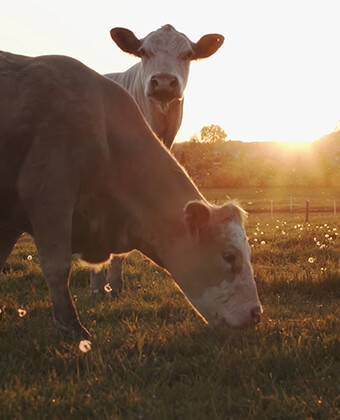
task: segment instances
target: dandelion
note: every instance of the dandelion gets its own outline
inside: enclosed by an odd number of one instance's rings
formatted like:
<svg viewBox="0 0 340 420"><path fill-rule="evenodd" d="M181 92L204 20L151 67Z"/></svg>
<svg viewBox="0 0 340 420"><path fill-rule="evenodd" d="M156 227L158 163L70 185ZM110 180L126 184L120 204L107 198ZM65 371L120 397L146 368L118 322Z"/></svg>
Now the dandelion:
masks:
<svg viewBox="0 0 340 420"><path fill-rule="evenodd" d="M27 313L27 311L23 309L19 308L21 309L18 309L18 314L20 318L23 318Z"/></svg>
<svg viewBox="0 0 340 420"><path fill-rule="evenodd" d="M324 234L325 238L329 238L329 234L325 234L325 236Z"/></svg>
<svg viewBox="0 0 340 420"><path fill-rule="evenodd" d="M287 234L286 233L283 229L281 233L283 234L281 235L283 235Z"/></svg>
<svg viewBox="0 0 340 420"><path fill-rule="evenodd" d="M92 342L88 340L81 340L79 343L79 348L81 352L86 353L90 351L91 351L92 347Z"/></svg>
<svg viewBox="0 0 340 420"><path fill-rule="evenodd" d="M320 241L317 241L316 244L318 246L322 245L321 244Z"/></svg>
<svg viewBox="0 0 340 420"><path fill-rule="evenodd" d="M309 257L308 262L312 264L313 263L315 262L315 258L311 257Z"/></svg>
<svg viewBox="0 0 340 420"><path fill-rule="evenodd" d="M109 293L113 290L112 289L109 283L108 283L104 286L104 290L108 293Z"/></svg>
<svg viewBox="0 0 340 420"><path fill-rule="evenodd" d="M28 255L27 258L28 261L31 261L32 259L32 255Z"/></svg>
<svg viewBox="0 0 340 420"><path fill-rule="evenodd" d="M265 245L266 243L263 239L261 242L261 245Z"/></svg>
<svg viewBox="0 0 340 420"><path fill-rule="evenodd" d="M320 250L325 248L326 246L327 245L323 244L319 247Z"/></svg>

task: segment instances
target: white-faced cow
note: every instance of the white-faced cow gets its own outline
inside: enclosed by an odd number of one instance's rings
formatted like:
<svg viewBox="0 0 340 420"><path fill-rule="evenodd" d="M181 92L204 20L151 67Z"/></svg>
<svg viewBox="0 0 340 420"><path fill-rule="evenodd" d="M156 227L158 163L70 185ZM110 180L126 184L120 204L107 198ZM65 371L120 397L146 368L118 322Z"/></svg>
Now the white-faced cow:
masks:
<svg viewBox="0 0 340 420"><path fill-rule="evenodd" d="M170 148L181 124L182 119L184 91L187 83L190 65L190 61L206 58L215 53L223 43L224 37L219 34L206 34L197 42L192 42L185 34L178 32L172 25L166 25L152 32L143 39L138 39L130 30L123 28L113 28L110 33L113 40L122 50L140 58L139 62L125 72L107 74L106 76L115 81L128 90L139 106L144 116L157 136ZM107 280L104 273L91 273L91 288L94 293L103 294L104 286L108 281L114 290L120 290L122 285L121 270L122 258L113 258L109 267Z"/></svg>
<svg viewBox="0 0 340 420"><path fill-rule="evenodd" d="M261 309L250 263L250 251L243 227L243 212L233 201L221 207L209 205L182 168L152 132L132 97L119 85L100 75L73 59L61 56L45 56L32 58L1 52L0 60L0 267L2 267L21 233L28 232L33 235L50 292L55 324L62 333L88 334L80 322L68 287L72 253L78 253L83 260L92 263L104 262L111 253L122 253L137 249L169 271L190 302L211 325L225 323L237 327L256 324L260 320Z"/></svg>

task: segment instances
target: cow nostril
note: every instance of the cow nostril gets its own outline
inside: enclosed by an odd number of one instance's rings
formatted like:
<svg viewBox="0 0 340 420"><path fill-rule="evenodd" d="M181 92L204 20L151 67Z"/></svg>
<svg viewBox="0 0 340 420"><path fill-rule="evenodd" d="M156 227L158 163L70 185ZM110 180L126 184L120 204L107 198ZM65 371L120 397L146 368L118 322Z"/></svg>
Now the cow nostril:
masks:
<svg viewBox="0 0 340 420"><path fill-rule="evenodd" d="M262 312L260 307L256 307L251 310L251 316L254 324L258 324L260 322L261 318L261 314Z"/></svg>
<svg viewBox="0 0 340 420"><path fill-rule="evenodd" d="M156 76L152 77L150 82L152 87L155 88L157 88L159 84L159 83L156 77L154 77Z"/></svg>
<svg viewBox="0 0 340 420"><path fill-rule="evenodd" d="M172 88L176 88L179 84L178 81L179 80L175 77L174 76L170 83L170 85Z"/></svg>

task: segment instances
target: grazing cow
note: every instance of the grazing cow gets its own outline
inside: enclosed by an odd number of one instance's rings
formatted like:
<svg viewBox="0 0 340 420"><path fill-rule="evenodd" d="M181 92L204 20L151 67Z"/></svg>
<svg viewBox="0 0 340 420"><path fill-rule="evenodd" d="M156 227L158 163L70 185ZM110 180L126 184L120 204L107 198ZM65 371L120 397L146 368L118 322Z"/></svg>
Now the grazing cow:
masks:
<svg viewBox="0 0 340 420"><path fill-rule="evenodd" d="M72 253L78 253L82 259L90 263L104 262L113 253L122 253L137 249L169 271L187 298L202 316L213 326L223 323L238 327L256 324L260 319L261 309L250 263L250 251L243 227L243 210L232 201L221 207L209 205L186 173L152 132L132 97L120 86L73 59L62 56L45 56L33 58L0 52L0 267L2 267L21 233L27 232L33 235L40 258L40 263L48 284L56 327L64 334L78 333L87 337L88 333L80 322L68 287Z"/></svg>
<svg viewBox="0 0 340 420"><path fill-rule="evenodd" d="M113 28L110 33L113 40L122 50L142 59L140 62L124 72L107 74L106 76L125 87L134 98L139 106L144 116L157 136L170 148L181 124L183 109L183 97L188 78L190 61L209 57L216 52L223 43L224 37L219 34L209 34L202 37L198 42L194 43L185 35L179 32L170 25L166 25L139 40L130 30L123 28ZM121 267L123 258L113 258L108 269L108 276L107 280L104 272L91 273L91 286L93 293L103 294L105 284L109 281L114 291L120 290L122 286Z"/></svg>

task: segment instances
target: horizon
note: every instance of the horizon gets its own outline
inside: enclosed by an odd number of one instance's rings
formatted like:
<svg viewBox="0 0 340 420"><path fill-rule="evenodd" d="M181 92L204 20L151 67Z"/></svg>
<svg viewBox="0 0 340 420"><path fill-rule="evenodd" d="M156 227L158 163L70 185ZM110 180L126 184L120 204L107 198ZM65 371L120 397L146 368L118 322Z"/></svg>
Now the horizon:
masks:
<svg viewBox="0 0 340 420"><path fill-rule="evenodd" d="M224 45L212 57L192 63L184 104L184 113L182 125L176 137L177 142L186 141L205 126L213 124L220 125L231 139L239 139L244 142L273 141L289 143L311 142L333 131L337 125L340 118L338 103L340 88L338 77L340 70L340 63L336 54L340 37L340 27L337 22L338 3L332 0L322 2L294 1L281 1L260 0L255 3L249 0L238 2L215 0L206 5L195 8L195 19L188 20L192 10L188 4L175 0L170 10L158 7L158 3L153 0L146 1L142 4L134 0L126 4L113 5L109 0L103 0L94 4L75 0L71 3L62 0L56 5L37 0L28 3L21 0L3 5L0 22L1 49L24 55L64 54L75 58L102 74L114 71L124 71L138 61L122 51L111 41L109 30L115 26L127 27L141 38L168 22L195 42L206 33L220 33L225 36ZM145 3L152 12L146 21L140 18L145 10Z"/></svg>

